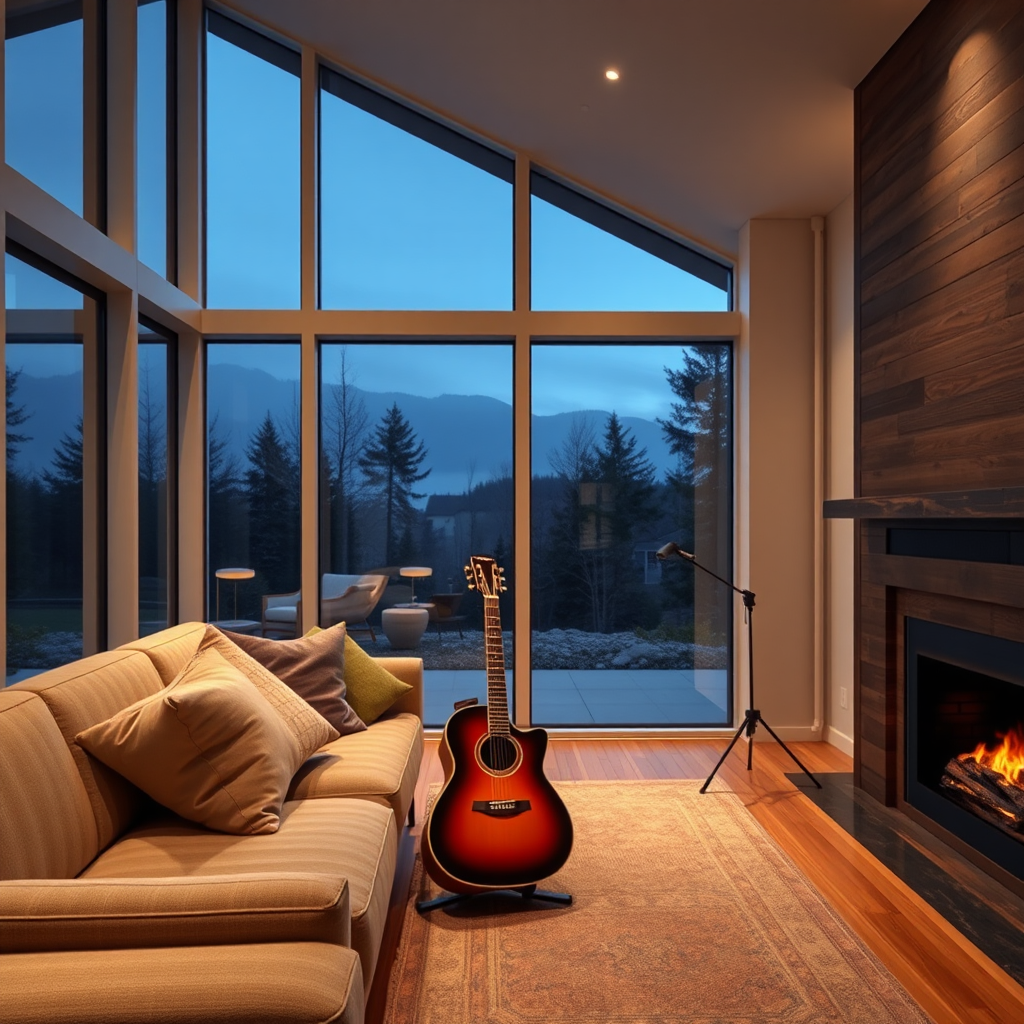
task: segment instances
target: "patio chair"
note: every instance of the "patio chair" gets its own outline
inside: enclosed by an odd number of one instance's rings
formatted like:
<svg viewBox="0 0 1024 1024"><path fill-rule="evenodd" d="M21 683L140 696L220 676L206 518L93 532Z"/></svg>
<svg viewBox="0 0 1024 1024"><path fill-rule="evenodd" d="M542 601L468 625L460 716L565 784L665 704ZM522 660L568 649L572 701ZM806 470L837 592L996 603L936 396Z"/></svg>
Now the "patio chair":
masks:
<svg viewBox="0 0 1024 1024"><path fill-rule="evenodd" d="M428 626L433 623L440 638L442 628L457 628L461 639L463 636L462 625L467 617L457 613L463 595L460 592L456 594L436 594L429 597L429 609Z"/></svg>
<svg viewBox="0 0 1024 1024"><path fill-rule="evenodd" d="M361 630L369 631L372 640L377 639L368 619L384 591L388 577L379 575L323 574L321 588L320 625L325 628L343 621L347 623L348 631ZM297 636L302 617L301 591L285 594L264 595L261 628L261 635L282 634L292 637Z"/></svg>

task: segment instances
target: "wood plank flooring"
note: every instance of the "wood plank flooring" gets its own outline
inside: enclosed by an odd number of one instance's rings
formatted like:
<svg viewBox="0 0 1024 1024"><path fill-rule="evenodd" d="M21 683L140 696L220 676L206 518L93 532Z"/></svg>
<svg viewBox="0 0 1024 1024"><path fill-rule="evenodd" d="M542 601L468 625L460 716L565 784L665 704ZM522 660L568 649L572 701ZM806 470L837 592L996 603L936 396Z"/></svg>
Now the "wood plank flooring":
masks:
<svg viewBox="0 0 1024 1024"><path fill-rule="evenodd" d="M1017 1024L1024 1021L1024 989L969 941L798 790L785 775L798 770L776 743L758 742L754 751L754 771L746 772L746 745L738 743L711 785L732 789L832 906L938 1024ZM603 779L706 779L726 747L725 741L636 739L550 740L545 771L551 781ZM851 772L852 760L826 743L793 743L792 750L812 772ZM413 833L418 834L430 784L444 781L435 739L428 742L415 797L420 819Z"/></svg>

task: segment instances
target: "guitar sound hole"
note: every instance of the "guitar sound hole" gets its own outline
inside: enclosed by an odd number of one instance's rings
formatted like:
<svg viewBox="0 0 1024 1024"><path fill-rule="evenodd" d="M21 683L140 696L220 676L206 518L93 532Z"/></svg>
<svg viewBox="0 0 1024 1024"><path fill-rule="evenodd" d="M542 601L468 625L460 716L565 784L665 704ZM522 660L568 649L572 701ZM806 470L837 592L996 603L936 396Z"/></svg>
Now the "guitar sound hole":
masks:
<svg viewBox="0 0 1024 1024"><path fill-rule="evenodd" d="M480 759L485 767L496 772L507 771L515 765L518 756L517 747L509 737L495 735L487 738L480 746Z"/></svg>

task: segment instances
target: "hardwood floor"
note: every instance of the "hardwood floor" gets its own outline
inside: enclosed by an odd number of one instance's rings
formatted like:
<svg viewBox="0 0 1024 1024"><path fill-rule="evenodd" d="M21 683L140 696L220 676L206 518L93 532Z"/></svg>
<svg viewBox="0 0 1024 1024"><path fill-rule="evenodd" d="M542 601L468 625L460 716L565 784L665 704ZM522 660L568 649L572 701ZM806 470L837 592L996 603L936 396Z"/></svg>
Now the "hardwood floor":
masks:
<svg viewBox="0 0 1024 1024"><path fill-rule="evenodd" d="M1024 1021L1024 989L798 790L785 775L798 770L776 743L758 742L754 751L754 771L746 771L746 748L741 743L728 757L711 786L732 789L832 906L938 1024L1019 1024ZM706 779L726 746L725 741L705 740L551 740L544 770L551 781L603 779ZM852 760L826 743L794 743L791 748L811 772L851 772ZM429 740L415 796L421 825L429 784L444 781L436 740Z"/></svg>

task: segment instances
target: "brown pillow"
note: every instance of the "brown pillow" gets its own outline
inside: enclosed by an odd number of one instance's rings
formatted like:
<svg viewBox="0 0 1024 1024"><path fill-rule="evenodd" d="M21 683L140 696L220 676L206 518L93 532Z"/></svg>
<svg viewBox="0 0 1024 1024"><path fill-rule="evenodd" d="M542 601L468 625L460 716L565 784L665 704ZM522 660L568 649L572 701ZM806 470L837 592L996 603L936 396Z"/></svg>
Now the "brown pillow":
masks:
<svg viewBox="0 0 1024 1024"><path fill-rule="evenodd" d="M160 692L147 697L77 735L75 740L86 750L178 815L218 831L240 835L277 832L281 808L293 775L315 748L304 747L256 687L213 648L199 651L173 682Z"/></svg>
<svg viewBox="0 0 1024 1024"><path fill-rule="evenodd" d="M266 668L230 640L214 626L208 625L199 646L199 651L214 648L255 686L277 712L303 749L315 750L338 737L338 731L305 701Z"/></svg>
<svg viewBox="0 0 1024 1024"><path fill-rule="evenodd" d="M224 631L226 637L272 673L313 707L342 735L365 730L366 726L346 700L346 686L344 677L346 628L344 622L313 635L290 640L276 640Z"/></svg>

